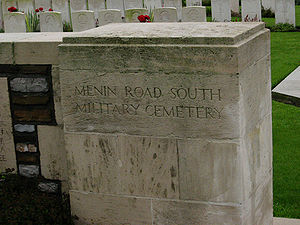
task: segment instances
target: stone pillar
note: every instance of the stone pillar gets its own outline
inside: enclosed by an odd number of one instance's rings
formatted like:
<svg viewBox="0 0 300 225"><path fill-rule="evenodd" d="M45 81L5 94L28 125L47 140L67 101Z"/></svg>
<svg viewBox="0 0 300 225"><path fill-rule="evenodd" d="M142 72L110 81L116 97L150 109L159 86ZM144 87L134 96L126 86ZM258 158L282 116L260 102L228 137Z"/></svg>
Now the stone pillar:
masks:
<svg viewBox="0 0 300 225"><path fill-rule="evenodd" d="M294 26L296 25L295 20L295 1L293 0L276 0L275 5L275 18L276 24L281 23L286 23L293 24Z"/></svg>
<svg viewBox="0 0 300 225"><path fill-rule="evenodd" d="M245 22L257 22L261 21L261 0L243 0L242 3L242 20Z"/></svg>
<svg viewBox="0 0 300 225"><path fill-rule="evenodd" d="M8 91L7 78L1 78L0 76L0 172L5 172L6 169L14 169L15 173L17 171L16 158L14 142L12 131L12 123L10 106L9 95Z"/></svg>
<svg viewBox="0 0 300 225"><path fill-rule="evenodd" d="M176 224L253 225L272 224L272 141L271 116L270 31L264 28L264 23L144 23L127 24L112 24L64 38L64 42L60 47L60 77L65 134L65 144L67 153L72 214L78 216L80 224Z"/></svg>
<svg viewBox="0 0 300 225"><path fill-rule="evenodd" d="M231 20L231 13L230 0L211 0L212 16L212 20L215 22L230 22Z"/></svg>

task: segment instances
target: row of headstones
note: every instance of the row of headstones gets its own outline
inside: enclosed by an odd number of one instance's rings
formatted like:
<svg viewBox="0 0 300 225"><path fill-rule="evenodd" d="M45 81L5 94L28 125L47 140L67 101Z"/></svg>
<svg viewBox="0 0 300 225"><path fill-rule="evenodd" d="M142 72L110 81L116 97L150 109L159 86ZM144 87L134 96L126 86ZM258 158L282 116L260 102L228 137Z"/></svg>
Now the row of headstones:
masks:
<svg viewBox="0 0 300 225"><path fill-rule="evenodd" d="M88 5L86 0L71 0L70 4L72 15L73 31L79 31L83 30L82 26L87 26L85 30L95 26L94 19L99 19L99 25L103 25L112 22L120 22L121 18L125 15L128 22L137 21L138 14L144 14L148 13L147 9L155 9L156 13L156 21L161 22L188 21L194 21L189 18L197 18L195 21L203 21L202 9L195 7L192 8L188 7L183 11L181 0L126 0L104 0L88 0ZM53 9L62 13L41 13L41 26L41 31L62 31L62 24L60 20L67 21L70 19L69 12L69 5L68 0L52 0ZM277 0L275 5L276 23L289 23L295 25L295 0ZM232 0L211 0L213 21L219 22L226 21L231 21L231 10L236 7ZM242 0L242 17L244 21L261 21L261 0ZM3 13L6 21L5 28L6 32L12 32L11 29L15 29L14 33L19 31L16 28L20 26L19 32L25 32L23 24L24 16L22 13L7 13ZM18 4L19 10L27 11L34 8L31 0L18 0ZM35 6L42 6L45 10L51 6L51 1L35 0ZM2 0L2 10L17 4L16 0ZM187 0L187 5L192 6L202 5L202 0ZM110 8L115 10L102 10L106 8ZM177 10L177 18L175 15L175 10ZM87 10L87 8L92 9L94 10ZM165 7L164 11L161 7ZM133 10L134 7L138 9Z"/></svg>

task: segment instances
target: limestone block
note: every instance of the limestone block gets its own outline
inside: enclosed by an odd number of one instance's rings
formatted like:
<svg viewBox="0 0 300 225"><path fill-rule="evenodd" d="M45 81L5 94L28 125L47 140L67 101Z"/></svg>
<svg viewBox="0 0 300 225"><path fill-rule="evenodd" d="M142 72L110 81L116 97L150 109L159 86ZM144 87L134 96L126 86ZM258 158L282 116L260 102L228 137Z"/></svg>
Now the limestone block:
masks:
<svg viewBox="0 0 300 225"><path fill-rule="evenodd" d="M119 196L107 195L74 191L70 191L70 199L71 205L75 205L72 208L72 215L76 215L79 219L78 224L110 224L115 225L119 224L142 225L147 225L152 224L151 211L151 201L148 199L132 197Z"/></svg>
<svg viewBox="0 0 300 225"><path fill-rule="evenodd" d="M239 0L232 0L230 1L231 5L231 10L232 12L240 14Z"/></svg>
<svg viewBox="0 0 300 225"><path fill-rule="evenodd" d="M271 9L274 13L275 11L275 0L262 0L262 5L264 8L265 9Z"/></svg>
<svg viewBox="0 0 300 225"><path fill-rule="evenodd" d="M37 177L39 174L39 166L35 165L31 165L19 164L19 173L22 177L23 176L30 178Z"/></svg>
<svg viewBox="0 0 300 225"><path fill-rule="evenodd" d="M35 8L43 8L44 11L50 10L48 9L52 7L51 4L51 0L35 0Z"/></svg>
<svg viewBox="0 0 300 225"><path fill-rule="evenodd" d="M21 11L26 12L24 13L31 12L34 10L33 0L18 0L18 10Z"/></svg>
<svg viewBox="0 0 300 225"><path fill-rule="evenodd" d="M62 20L64 22L70 22L70 16L69 5L68 0L52 0L52 9L57 12L61 12Z"/></svg>
<svg viewBox="0 0 300 225"><path fill-rule="evenodd" d="M12 169L17 169L16 161L16 157L14 149L14 141L12 131L12 125L10 108L9 95L8 90L7 79L5 78L0 78L0 171L2 172L9 168Z"/></svg>
<svg viewBox="0 0 300 225"><path fill-rule="evenodd" d="M148 9L148 11L155 9L153 8L158 8L162 7L162 1L160 0L144 0L144 7Z"/></svg>
<svg viewBox="0 0 300 225"><path fill-rule="evenodd" d="M68 149L68 158L70 175L69 176L71 190L76 190L112 194L120 194L138 196L144 196L168 198L179 198L178 175L177 154L176 141L167 139L139 137L121 136L85 135L81 135L70 133L65 133L66 149Z"/></svg>
<svg viewBox="0 0 300 225"><path fill-rule="evenodd" d="M26 32L25 18L25 14L20 12L11 12L4 15L4 29L6 33L21 33Z"/></svg>
<svg viewBox="0 0 300 225"><path fill-rule="evenodd" d="M4 15L9 13L8 8L12 7L16 7L17 9L17 0L1 0L2 2L2 8L3 18L4 16Z"/></svg>
<svg viewBox="0 0 300 225"><path fill-rule="evenodd" d="M3 18L2 6L2 2L1 1L3 0L0 0L0 30L3 30L4 29Z"/></svg>
<svg viewBox="0 0 300 225"><path fill-rule="evenodd" d="M123 18L125 14L124 13L124 7L123 0L108 0L106 1L107 9L117 9L121 11L122 16Z"/></svg>
<svg viewBox="0 0 300 225"><path fill-rule="evenodd" d="M94 11L95 15L96 20L99 16L98 12L101 10L104 10L105 8L105 0L88 0L88 4L89 10Z"/></svg>
<svg viewBox="0 0 300 225"><path fill-rule="evenodd" d="M261 0L243 0L242 3L242 18L244 22L257 22L261 21Z"/></svg>
<svg viewBox="0 0 300 225"><path fill-rule="evenodd" d="M276 24L281 23L287 23L291 24L295 26L295 1L293 0L276 0L275 3L275 18Z"/></svg>
<svg viewBox="0 0 300 225"><path fill-rule="evenodd" d="M230 0L211 0L212 16L212 20L215 22L230 22L231 20L231 9Z"/></svg>
<svg viewBox="0 0 300 225"><path fill-rule="evenodd" d="M153 10L154 18L154 22L176 22L178 21L177 16L177 11L175 7L167 7L163 8L157 8Z"/></svg>
<svg viewBox="0 0 300 225"><path fill-rule="evenodd" d="M164 7L175 7L177 11L177 16L179 21L181 21L182 17L182 0L164 0L163 8Z"/></svg>
<svg viewBox="0 0 300 225"><path fill-rule="evenodd" d="M111 23L121 23L122 21L122 14L120 10L114 9L109 9L107 10L103 10L99 11L99 19L98 17L99 22L99 26L105 25Z"/></svg>
<svg viewBox="0 0 300 225"><path fill-rule="evenodd" d="M125 10L130 9L134 9L143 8L143 2L139 0L124 0L124 4Z"/></svg>
<svg viewBox="0 0 300 225"><path fill-rule="evenodd" d="M21 92L48 92L49 89L47 80L45 79L47 78L15 78L10 81L10 86L12 91Z"/></svg>
<svg viewBox="0 0 300 225"><path fill-rule="evenodd" d="M237 204L233 205L231 204L225 205L227 204L209 204L202 202L188 201L184 201L164 200L156 199L152 201L153 224L156 225L164 224L165 225L184 225L188 224L203 225L222 225L226 224L235 225L242 224L242 207Z"/></svg>
<svg viewBox="0 0 300 225"><path fill-rule="evenodd" d="M85 0L70 0L70 3L71 13L78 11L85 10L87 10L87 1Z"/></svg>
<svg viewBox="0 0 300 225"><path fill-rule="evenodd" d="M184 7L182 11L182 22L206 22L206 7L198 6L191 6L189 7Z"/></svg>
<svg viewBox="0 0 300 225"><path fill-rule="evenodd" d="M14 127L15 131L23 133L23 132L30 133L34 132L35 130L35 126L33 125L29 125L18 124L14 125Z"/></svg>
<svg viewBox="0 0 300 225"><path fill-rule="evenodd" d="M192 6L202 6L202 0L187 0L186 3L186 5L187 7Z"/></svg>
<svg viewBox="0 0 300 225"><path fill-rule="evenodd" d="M62 125L63 123L62 109L61 100L61 93L59 77L59 67L57 66L52 66L52 74L51 72L52 78L53 97L54 102L55 116L56 122L58 125Z"/></svg>
<svg viewBox="0 0 300 225"><path fill-rule="evenodd" d="M138 16L143 15L149 14L148 13L147 9L142 9L144 8L137 9L137 8L135 9L129 9L125 10L125 18L126 22L131 23L139 23Z"/></svg>
<svg viewBox="0 0 300 225"><path fill-rule="evenodd" d="M239 163L239 148L237 144L228 142L214 142L202 141L190 141L178 140L180 189L180 199L189 200L193 200L215 202L231 202L238 203L242 201L241 174L239 169L236 169L242 167Z"/></svg>
<svg viewBox="0 0 300 225"><path fill-rule="evenodd" d="M87 30L95 28L96 26L95 20L94 13L93 11L83 10L80 11L72 12L72 20L73 30L74 32L78 32Z"/></svg>
<svg viewBox="0 0 300 225"><path fill-rule="evenodd" d="M41 32L63 32L62 16L60 12L56 12L52 11L50 12L44 12L40 13L40 26Z"/></svg>
<svg viewBox="0 0 300 225"><path fill-rule="evenodd" d="M38 126L38 135L39 143L40 157L41 173L45 178L50 179L65 181L67 180L67 167L66 154L64 146L64 137L63 128L59 126Z"/></svg>
<svg viewBox="0 0 300 225"><path fill-rule="evenodd" d="M5 43L0 43L0 61L5 64L13 64L13 44L11 43L7 42Z"/></svg>

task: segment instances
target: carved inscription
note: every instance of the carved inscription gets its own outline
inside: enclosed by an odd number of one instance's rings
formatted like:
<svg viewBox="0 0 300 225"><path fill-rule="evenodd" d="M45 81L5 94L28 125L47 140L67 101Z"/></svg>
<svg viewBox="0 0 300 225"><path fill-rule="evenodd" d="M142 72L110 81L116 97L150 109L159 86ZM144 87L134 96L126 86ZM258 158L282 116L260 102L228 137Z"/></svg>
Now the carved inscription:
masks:
<svg viewBox="0 0 300 225"><path fill-rule="evenodd" d="M74 109L76 113L87 114L98 114L102 116L114 116L121 115L134 116L145 115L149 117L180 118L209 119L221 119L223 108L219 107L217 103L222 101L222 90L217 88L187 87L172 87L168 89L165 89L161 87L145 87L124 85L123 87L118 86L98 85L85 85L87 84L74 86L74 93L75 99L80 100L84 99L84 103L79 103L83 101L74 102ZM174 102L174 104L165 105L160 102L166 102L170 103ZM123 102L119 102L121 98Z"/></svg>

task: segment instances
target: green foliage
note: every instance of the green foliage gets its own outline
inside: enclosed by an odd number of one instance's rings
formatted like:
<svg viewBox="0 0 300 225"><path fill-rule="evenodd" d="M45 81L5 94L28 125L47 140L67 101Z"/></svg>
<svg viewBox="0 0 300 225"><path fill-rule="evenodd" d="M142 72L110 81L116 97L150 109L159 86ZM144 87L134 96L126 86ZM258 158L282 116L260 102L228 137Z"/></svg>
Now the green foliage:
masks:
<svg viewBox="0 0 300 225"><path fill-rule="evenodd" d="M211 6L211 0L203 0L202 3L203 6Z"/></svg>
<svg viewBox="0 0 300 225"><path fill-rule="evenodd" d="M212 16L212 12L211 7L206 7L206 13L207 17L211 17Z"/></svg>
<svg viewBox="0 0 300 225"><path fill-rule="evenodd" d="M296 5L300 5L300 0L295 0Z"/></svg>
<svg viewBox="0 0 300 225"><path fill-rule="evenodd" d="M49 224L57 224L72 225L73 223L71 219L69 200L67 195L49 194L40 192L37 187L39 179L30 179L11 174L2 175L6 178L0 180L0 224Z"/></svg>
<svg viewBox="0 0 300 225"><path fill-rule="evenodd" d="M275 13L270 9L266 9L262 6L261 14L263 18L275 18Z"/></svg>
<svg viewBox="0 0 300 225"><path fill-rule="evenodd" d="M4 29L0 29L0 33L4 33Z"/></svg>
<svg viewBox="0 0 300 225"><path fill-rule="evenodd" d="M68 22L64 21L63 24L63 31L66 32L73 32L72 24Z"/></svg>
<svg viewBox="0 0 300 225"><path fill-rule="evenodd" d="M280 23L269 27L267 25L267 29L268 27L271 31L272 32L288 32L295 31L295 27L291 24L285 23L286 24Z"/></svg>
<svg viewBox="0 0 300 225"><path fill-rule="evenodd" d="M39 16L36 12L30 11L32 12L27 12L25 15L26 28L27 32L39 32L40 30L39 25L40 23Z"/></svg>

